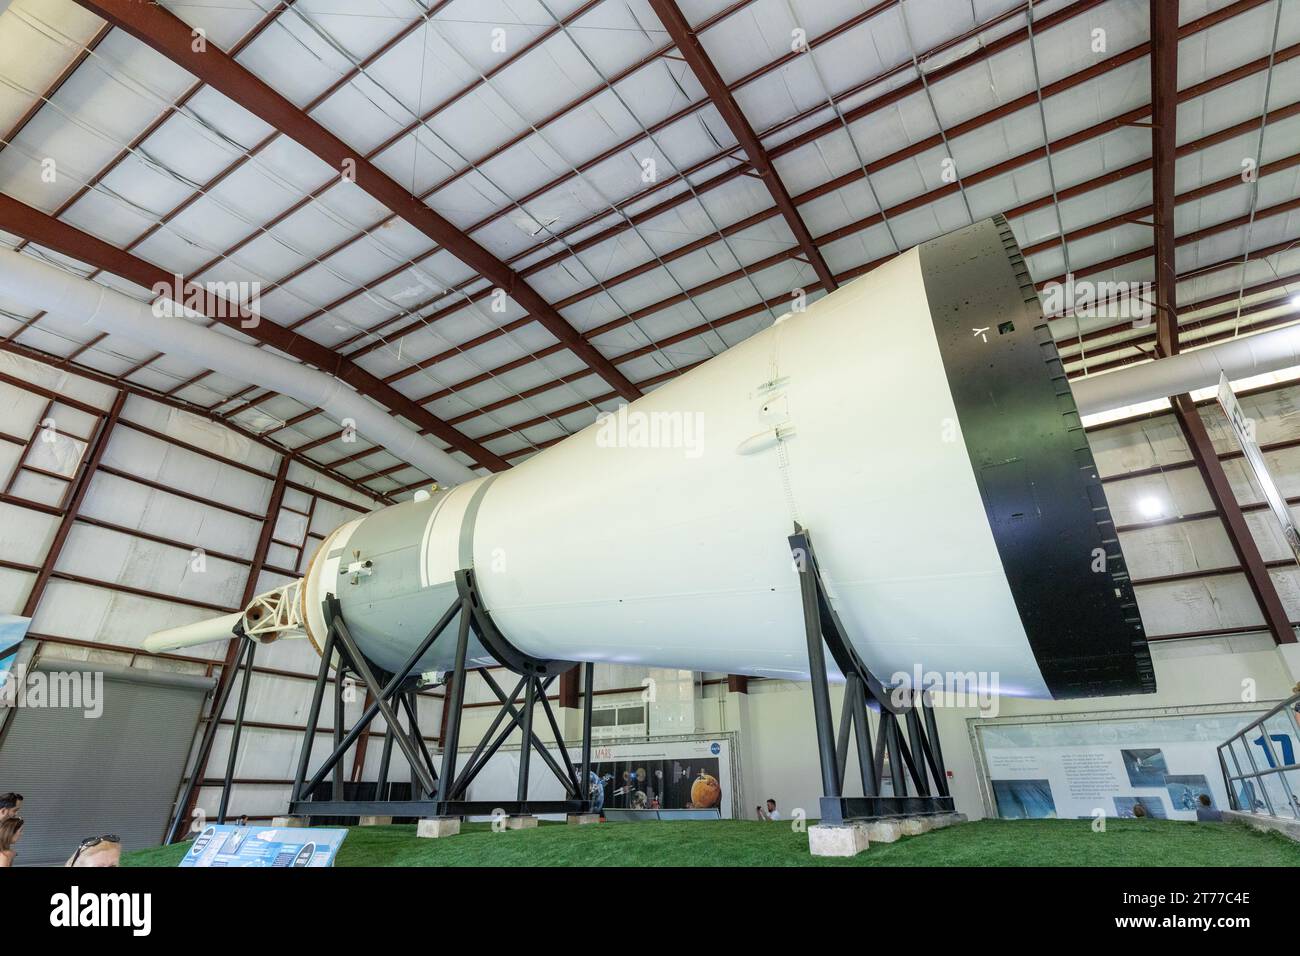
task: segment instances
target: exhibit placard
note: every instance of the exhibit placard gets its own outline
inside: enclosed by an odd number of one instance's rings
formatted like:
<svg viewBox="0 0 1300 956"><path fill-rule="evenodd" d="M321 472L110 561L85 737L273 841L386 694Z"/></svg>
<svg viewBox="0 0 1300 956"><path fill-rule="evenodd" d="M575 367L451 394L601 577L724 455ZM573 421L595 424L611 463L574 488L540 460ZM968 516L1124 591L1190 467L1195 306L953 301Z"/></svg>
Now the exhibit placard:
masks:
<svg viewBox="0 0 1300 956"><path fill-rule="evenodd" d="M680 737L642 742L598 745L592 750L592 770L604 788L603 808L641 810L717 810L723 818L733 818L735 791L731 784L731 750L729 741L722 738L687 738Z"/></svg>
<svg viewBox="0 0 1300 956"><path fill-rule="evenodd" d="M638 810L716 810L723 819L739 817L739 787L733 734L725 733L717 735L682 735L641 740L601 741L592 747L589 781L592 801L601 809ZM503 748L491 757L469 788L468 799L483 802L513 800L518 778L518 751ZM540 760L532 762L528 794L534 800L555 800L564 798L564 788ZM576 760L579 751L577 743L569 743L570 758ZM460 759L469 759L468 751Z"/></svg>
<svg viewBox="0 0 1300 956"><path fill-rule="evenodd" d="M235 867L316 868L333 866L338 850L349 832L345 829L317 828L281 828L257 826L209 825L203 829L178 865L182 867Z"/></svg>
<svg viewBox="0 0 1300 956"><path fill-rule="evenodd" d="M1203 794L1209 797L1211 809L1230 809L1217 747L1263 711L1243 711L1031 721L973 719L973 728L986 776L986 795L992 815L1005 819L1127 817L1142 815L1162 819L1194 820Z"/></svg>

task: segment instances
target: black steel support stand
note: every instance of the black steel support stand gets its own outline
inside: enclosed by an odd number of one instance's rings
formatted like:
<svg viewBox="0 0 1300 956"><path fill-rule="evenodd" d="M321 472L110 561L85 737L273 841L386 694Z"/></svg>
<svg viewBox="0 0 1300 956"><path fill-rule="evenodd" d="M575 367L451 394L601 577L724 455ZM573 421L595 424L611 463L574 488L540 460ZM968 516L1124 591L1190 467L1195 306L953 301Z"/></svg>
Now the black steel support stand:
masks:
<svg viewBox="0 0 1300 956"><path fill-rule="evenodd" d="M255 641L245 637L241 648L242 672L240 694L238 699L224 778L218 812L217 823L223 825L226 821L227 813L236 765L236 760L243 727L255 653L257 645Z"/></svg>
<svg viewBox="0 0 1300 956"><path fill-rule="evenodd" d="M820 819L823 824L835 825L857 820L906 815L950 813L954 811L933 714L922 693L893 692L879 682L857 655L832 605L818 568L809 533L798 525L788 541L800 583L823 793L820 802ZM837 735L833 719L826 656L827 649L846 682ZM849 798L843 792L851 737L855 741L863 795ZM878 713L876 739L872 744L869 713ZM883 795L887 760L891 796ZM906 724L906 740L899 720Z"/></svg>
<svg viewBox="0 0 1300 956"><path fill-rule="evenodd" d="M242 668L243 677L222 791L218 822L224 822L233 778L235 759L242 730L249 682L252 671L255 642L245 636L240 625L234 634L242 640L234 660L235 675L225 682L219 698L213 702L201 745L194 754L209 753L237 676ZM182 816L189 805L194 792L200 785L197 767L193 767L176 805L164 842L171 843L177 840L184 831L185 821Z"/></svg>
<svg viewBox="0 0 1300 956"><path fill-rule="evenodd" d="M377 673L358 647L333 595L326 596L324 611L329 630L313 697L308 732L300 751L289 812L301 816L400 816L440 817L473 815L589 812L591 804L585 785L591 760L591 664L585 665L586 690L581 772L571 759L546 692L559 674L578 664L531 659L510 645L496 627L479 598L472 569L457 572L457 597L397 673ZM461 769L457 745L461 731L471 634L506 668L520 677L508 695L487 669L477 671L500 702L500 709ZM447 713L440 771L424 744L417 718L417 667L435 641L451 631L452 620L457 620L452 670L446 675L444 703ZM371 702L356 723L344 733L344 711L337 702L333 750L308 779L312 736L332 665L341 688L344 673L352 673L369 693ZM345 756L377 715L383 715L387 728L374 800L347 800L337 784ZM466 799L470 784L517 729L522 739L515 801L474 801ZM562 800L537 801L528 799L528 776L534 751L565 788ZM394 744L402 751L412 772L412 799L392 801L388 792L391 754ZM539 706L555 739L553 749L544 744L534 729L534 712ZM336 783L330 800L310 799L332 772ZM397 712L405 711L408 729L403 730ZM522 708L514 703L522 690L524 697ZM336 702L341 700L341 689L336 689Z"/></svg>

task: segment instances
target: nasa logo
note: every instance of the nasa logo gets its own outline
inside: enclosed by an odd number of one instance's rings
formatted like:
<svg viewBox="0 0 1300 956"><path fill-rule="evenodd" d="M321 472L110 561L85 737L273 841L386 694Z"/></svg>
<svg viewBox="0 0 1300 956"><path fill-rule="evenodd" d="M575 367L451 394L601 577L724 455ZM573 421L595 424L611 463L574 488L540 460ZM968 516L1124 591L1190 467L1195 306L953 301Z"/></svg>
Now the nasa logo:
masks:
<svg viewBox="0 0 1300 956"><path fill-rule="evenodd" d="M718 755L720 752L720 744L716 742L712 742L710 746L710 750L713 755Z"/></svg>

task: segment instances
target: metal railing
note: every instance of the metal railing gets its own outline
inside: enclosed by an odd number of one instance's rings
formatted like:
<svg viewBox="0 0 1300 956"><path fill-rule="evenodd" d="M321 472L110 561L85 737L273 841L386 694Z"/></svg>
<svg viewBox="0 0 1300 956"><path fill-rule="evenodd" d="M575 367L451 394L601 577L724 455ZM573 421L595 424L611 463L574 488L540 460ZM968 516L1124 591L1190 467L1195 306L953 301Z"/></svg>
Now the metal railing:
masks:
<svg viewBox="0 0 1300 956"><path fill-rule="evenodd" d="M1300 819L1300 765L1297 761L1297 752L1300 748L1300 724L1297 714L1300 709L1300 694L1296 694L1244 727L1216 748L1232 810L1259 813L1286 819Z"/></svg>

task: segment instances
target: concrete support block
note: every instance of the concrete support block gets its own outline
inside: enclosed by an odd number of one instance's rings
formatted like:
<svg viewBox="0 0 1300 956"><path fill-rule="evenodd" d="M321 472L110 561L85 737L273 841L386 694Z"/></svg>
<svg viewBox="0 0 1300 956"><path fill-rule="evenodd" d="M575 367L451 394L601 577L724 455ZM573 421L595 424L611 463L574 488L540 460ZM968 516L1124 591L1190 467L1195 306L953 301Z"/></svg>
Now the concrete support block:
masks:
<svg viewBox="0 0 1300 956"><path fill-rule="evenodd" d="M507 829L512 830L518 830L536 828L538 825L538 820L536 816L528 815L516 815L507 818Z"/></svg>
<svg viewBox="0 0 1300 956"><path fill-rule="evenodd" d="M809 845L812 856L833 857L853 857L868 849L869 843L867 829L859 825L832 826L824 825L814 825L808 829Z"/></svg>
<svg viewBox="0 0 1300 956"><path fill-rule="evenodd" d="M358 826L382 826L391 825L393 821L392 816L380 816L373 815L369 816L360 816Z"/></svg>
<svg viewBox="0 0 1300 956"><path fill-rule="evenodd" d="M881 820L873 820L866 824L867 837L871 843L894 843L904 835L901 819L883 819Z"/></svg>
<svg viewBox="0 0 1300 956"><path fill-rule="evenodd" d="M945 814L939 814L928 817L931 825L931 829L939 829L954 825L966 821L965 815L954 813L947 813Z"/></svg>
<svg viewBox="0 0 1300 956"><path fill-rule="evenodd" d="M909 836L914 836L922 834L929 831L932 827L929 818L925 817L905 817L900 819L900 824L903 834Z"/></svg>
<svg viewBox="0 0 1300 956"><path fill-rule="evenodd" d="M1264 814L1227 810L1223 810L1222 814L1224 822L1239 822L1244 823L1258 830L1278 832L1300 843L1300 820L1274 817Z"/></svg>
<svg viewBox="0 0 1300 956"><path fill-rule="evenodd" d="M585 825L596 824L600 822L600 814L589 813L591 814L568 814L566 820L567 824L572 825Z"/></svg>
<svg viewBox="0 0 1300 956"><path fill-rule="evenodd" d="M304 816L282 816L278 817L273 817L271 825L274 828L285 828L306 827L310 827L310 821L308 817Z"/></svg>
<svg viewBox="0 0 1300 956"><path fill-rule="evenodd" d="M441 838L453 836L459 834L462 821L457 817L421 818L417 823L417 837L424 838Z"/></svg>

